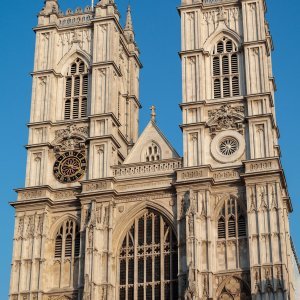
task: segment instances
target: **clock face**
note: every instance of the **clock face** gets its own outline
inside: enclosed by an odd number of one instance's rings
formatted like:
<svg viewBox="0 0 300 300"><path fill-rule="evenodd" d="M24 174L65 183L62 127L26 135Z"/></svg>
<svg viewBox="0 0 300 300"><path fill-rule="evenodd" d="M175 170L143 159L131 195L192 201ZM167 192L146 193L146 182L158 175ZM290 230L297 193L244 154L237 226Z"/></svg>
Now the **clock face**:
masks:
<svg viewBox="0 0 300 300"><path fill-rule="evenodd" d="M59 182L64 183L69 183L78 181L84 175L86 168L86 159L84 154L80 152L74 151L68 151L58 157L54 165L53 172L54 170L54 175Z"/></svg>

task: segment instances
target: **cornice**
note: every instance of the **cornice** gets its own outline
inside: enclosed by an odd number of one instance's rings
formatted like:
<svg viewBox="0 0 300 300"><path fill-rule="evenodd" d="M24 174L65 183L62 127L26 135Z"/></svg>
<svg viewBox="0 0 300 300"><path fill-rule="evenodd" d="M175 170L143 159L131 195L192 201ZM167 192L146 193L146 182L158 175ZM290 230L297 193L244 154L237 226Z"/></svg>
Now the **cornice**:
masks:
<svg viewBox="0 0 300 300"><path fill-rule="evenodd" d="M130 99L133 99L137 106L138 106L141 110L142 106L139 100L135 95L124 94L122 95Z"/></svg>
<svg viewBox="0 0 300 300"><path fill-rule="evenodd" d="M113 66L115 71L117 72L119 77L123 76L122 75L122 74L119 68L114 61L106 61L104 62L97 62L92 64L91 67L93 69L97 68L98 67L104 67Z"/></svg>
<svg viewBox="0 0 300 300"><path fill-rule="evenodd" d="M88 117L86 118L78 119L68 120L70 121L64 120L60 120L55 122L49 121L35 122L31 122L27 124L28 127L39 126L46 125L55 127L56 126L60 126L65 125L65 126L82 123L84 125L89 125L88 121Z"/></svg>
<svg viewBox="0 0 300 300"><path fill-rule="evenodd" d="M54 69L48 69L50 70L45 70L33 71L31 74L31 76L40 76L47 75L51 74L58 78L62 78L64 77L61 73L57 73Z"/></svg>
<svg viewBox="0 0 300 300"><path fill-rule="evenodd" d="M117 148L121 148L121 146L115 137L112 134L108 135L96 136L87 138L87 141L95 141L110 140L108 139L112 140Z"/></svg>
<svg viewBox="0 0 300 300"><path fill-rule="evenodd" d="M121 124L113 112L110 112L108 113L95 114L91 115L88 116L89 120L92 120L96 118L109 117L111 117L113 120L117 125L119 128L121 125Z"/></svg>

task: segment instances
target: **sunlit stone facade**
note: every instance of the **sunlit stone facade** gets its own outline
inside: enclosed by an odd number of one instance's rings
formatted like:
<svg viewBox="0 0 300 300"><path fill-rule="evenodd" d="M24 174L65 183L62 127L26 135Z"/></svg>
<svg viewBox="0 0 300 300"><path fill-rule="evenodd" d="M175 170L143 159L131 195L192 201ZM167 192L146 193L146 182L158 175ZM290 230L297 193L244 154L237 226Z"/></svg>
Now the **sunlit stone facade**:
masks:
<svg viewBox="0 0 300 300"><path fill-rule="evenodd" d="M114 0L102 0L94 6L61 13L57 0L46 0L38 19L33 76L32 100L25 188L18 190L18 199L13 204L16 214L10 293L10 300L100 300L247 299L272 300L295 299L295 252L292 248L288 216L292 208L281 163L274 103L275 84L272 72L271 52L273 47L268 24L265 19L266 4L264 0L183 0L179 9L182 27L182 48L180 53L182 64L183 157L180 157L157 126L154 106L151 119L142 134L138 137L139 102L139 74L141 66L129 8L124 29L119 22L120 15Z"/></svg>

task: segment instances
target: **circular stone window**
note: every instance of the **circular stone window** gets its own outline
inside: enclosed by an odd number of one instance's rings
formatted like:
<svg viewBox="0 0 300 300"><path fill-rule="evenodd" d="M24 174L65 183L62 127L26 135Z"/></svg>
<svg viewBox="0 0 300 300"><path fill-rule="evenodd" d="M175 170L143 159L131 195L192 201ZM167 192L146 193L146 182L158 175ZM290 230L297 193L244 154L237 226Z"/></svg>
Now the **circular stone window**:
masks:
<svg viewBox="0 0 300 300"><path fill-rule="evenodd" d="M244 137L236 131L229 130L220 133L216 135L211 144L211 153L214 158L218 161L222 163L231 163L236 161L241 158L245 151L245 144Z"/></svg>
<svg viewBox="0 0 300 300"><path fill-rule="evenodd" d="M237 152L239 148L239 144L238 140L232 137L226 137L220 142L219 149L222 155L223 154L225 156L230 156Z"/></svg>

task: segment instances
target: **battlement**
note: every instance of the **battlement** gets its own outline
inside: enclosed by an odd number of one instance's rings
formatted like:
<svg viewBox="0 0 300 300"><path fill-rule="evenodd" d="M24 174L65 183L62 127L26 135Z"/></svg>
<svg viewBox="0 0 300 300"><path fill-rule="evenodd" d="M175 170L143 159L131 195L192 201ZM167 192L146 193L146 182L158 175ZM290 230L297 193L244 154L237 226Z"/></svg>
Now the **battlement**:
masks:
<svg viewBox="0 0 300 300"><path fill-rule="evenodd" d="M58 14L58 25L63 27L72 26L80 24L85 24L90 23L93 17L93 9L91 6L87 6L83 9L79 7L74 11L70 10L72 9L67 9L65 13L64 14L61 10Z"/></svg>

